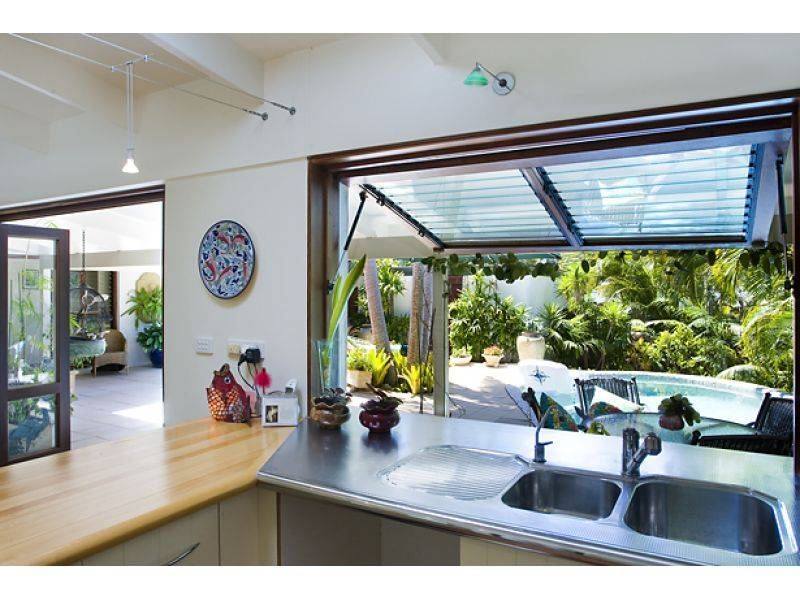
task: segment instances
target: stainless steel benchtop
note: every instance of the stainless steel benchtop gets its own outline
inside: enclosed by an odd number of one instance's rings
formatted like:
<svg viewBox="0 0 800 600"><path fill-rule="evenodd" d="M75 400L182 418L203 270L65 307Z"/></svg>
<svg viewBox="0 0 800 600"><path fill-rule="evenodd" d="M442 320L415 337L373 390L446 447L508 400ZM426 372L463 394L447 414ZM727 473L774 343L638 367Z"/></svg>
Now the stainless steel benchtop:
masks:
<svg viewBox="0 0 800 600"><path fill-rule="evenodd" d="M621 483L622 493L613 518L595 521L557 514L546 514L512 508L501 502L501 493L484 499L459 499L392 485L378 475L394 463L428 447L455 446L512 454L529 461L533 454L534 430L520 426L403 413L401 423L389 434L370 434L354 417L338 431L324 431L306 419L259 470L258 481L282 489L296 491L373 512L522 546L584 555L621 563L650 564L800 565L796 532L800 523L797 500L800 489L792 477L792 459L664 443L662 453L645 460L638 481L620 477L621 438L545 430L541 438L555 442L547 448L547 468L570 468L605 475ZM784 547L779 554L757 556L643 535L625 526L619 514L626 507L636 484L664 478L673 478L746 488L776 501Z"/></svg>

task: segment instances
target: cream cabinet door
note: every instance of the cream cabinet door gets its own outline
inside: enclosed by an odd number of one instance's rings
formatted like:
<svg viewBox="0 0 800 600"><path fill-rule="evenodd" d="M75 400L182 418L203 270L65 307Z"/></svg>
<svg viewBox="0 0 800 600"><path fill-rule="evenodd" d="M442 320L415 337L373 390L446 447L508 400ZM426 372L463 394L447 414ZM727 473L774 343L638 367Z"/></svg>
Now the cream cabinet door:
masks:
<svg viewBox="0 0 800 600"><path fill-rule="evenodd" d="M219 506L220 565L227 566L277 565L277 496L275 492L257 486L253 489L222 501Z"/></svg>
<svg viewBox="0 0 800 600"><path fill-rule="evenodd" d="M111 548L82 560L84 566L144 566L177 565L214 566L219 565L218 504L213 504Z"/></svg>
<svg viewBox="0 0 800 600"><path fill-rule="evenodd" d="M462 537L460 545L461 566L586 566L587 563L542 553L467 537Z"/></svg>

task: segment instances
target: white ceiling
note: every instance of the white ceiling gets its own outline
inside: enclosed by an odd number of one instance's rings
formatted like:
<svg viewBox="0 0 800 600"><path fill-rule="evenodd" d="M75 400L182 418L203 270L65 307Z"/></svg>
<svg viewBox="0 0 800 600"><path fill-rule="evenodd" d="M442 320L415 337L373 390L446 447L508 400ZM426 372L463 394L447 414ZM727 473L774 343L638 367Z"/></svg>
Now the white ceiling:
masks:
<svg viewBox="0 0 800 600"><path fill-rule="evenodd" d="M162 203L156 202L115 208L18 221L14 224L42 227L53 227L70 230L70 254L82 253L82 231L86 231L86 253L149 250L160 249L162 245Z"/></svg>
<svg viewBox="0 0 800 600"><path fill-rule="evenodd" d="M345 38L348 34L320 33L315 34L297 33L235 33L228 36L246 50L265 61L281 57L296 51L312 48Z"/></svg>

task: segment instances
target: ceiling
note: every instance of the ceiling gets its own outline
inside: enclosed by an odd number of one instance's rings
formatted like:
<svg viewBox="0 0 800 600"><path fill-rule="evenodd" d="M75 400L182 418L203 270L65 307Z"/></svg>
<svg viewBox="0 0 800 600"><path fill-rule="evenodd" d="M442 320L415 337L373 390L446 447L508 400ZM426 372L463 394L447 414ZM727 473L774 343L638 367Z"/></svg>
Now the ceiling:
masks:
<svg viewBox="0 0 800 600"><path fill-rule="evenodd" d="M82 250L82 233L86 231L86 253L133 251L160 249L162 245L162 204L158 202L150 203L107 209L16 221L15 224L42 227L53 227L70 230L70 254L79 254Z"/></svg>
<svg viewBox="0 0 800 600"><path fill-rule="evenodd" d="M275 59L299 50L309 49L345 38L349 34L327 34L283 33L279 34L273 33L237 33L228 35L239 45L264 61Z"/></svg>

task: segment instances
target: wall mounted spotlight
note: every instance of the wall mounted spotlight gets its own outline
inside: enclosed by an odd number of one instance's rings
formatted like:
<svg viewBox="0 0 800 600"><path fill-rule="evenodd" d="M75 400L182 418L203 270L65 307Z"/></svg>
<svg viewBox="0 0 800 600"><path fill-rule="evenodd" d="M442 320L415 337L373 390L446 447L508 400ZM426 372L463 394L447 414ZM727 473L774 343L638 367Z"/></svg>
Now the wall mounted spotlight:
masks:
<svg viewBox="0 0 800 600"><path fill-rule="evenodd" d="M492 88L495 93L502 96L510 93L515 88L515 78L510 72L500 72L496 74L491 71L478 62L476 62L475 67L466 78L463 83L468 86L473 86L484 87L488 85L489 81L484 72L493 78Z"/></svg>

